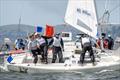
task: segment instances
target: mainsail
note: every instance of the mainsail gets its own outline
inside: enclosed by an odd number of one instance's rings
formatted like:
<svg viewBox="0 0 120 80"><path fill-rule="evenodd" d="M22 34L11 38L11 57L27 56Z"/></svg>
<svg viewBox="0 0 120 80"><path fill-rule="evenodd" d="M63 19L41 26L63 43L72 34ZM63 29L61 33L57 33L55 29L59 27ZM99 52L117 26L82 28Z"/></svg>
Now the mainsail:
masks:
<svg viewBox="0 0 120 80"><path fill-rule="evenodd" d="M97 17L96 13L94 0L69 0L68 3L68 4L65 16L65 22L70 25L87 34L93 37L94 38L96 38L97 32Z"/></svg>

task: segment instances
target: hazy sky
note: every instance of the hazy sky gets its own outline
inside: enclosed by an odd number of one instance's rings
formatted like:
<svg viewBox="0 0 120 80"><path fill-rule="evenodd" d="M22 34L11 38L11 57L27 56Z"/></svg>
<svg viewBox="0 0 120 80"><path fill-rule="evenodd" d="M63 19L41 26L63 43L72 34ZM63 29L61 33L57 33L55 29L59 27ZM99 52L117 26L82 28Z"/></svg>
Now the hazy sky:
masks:
<svg viewBox="0 0 120 80"><path fill-rule="evenodd" d="M5 25L14 24L18 24L19 22L19 18L21 15L21 24L34 25L32 26L36 25L45 26L46 24L55 25L64 23L64 18L67 5L68 0L0 0L0 26ZM108 0L108 2L107 9L111 10L111 9L115 10L112 12L111 11L110 22L116 23L120 23L120 7L119 7L115 9L112 9L114 8L118 6L120 6L120 0ZM97 11L98 13L98 17L101 17L103 15L104 11L104 7L106 0L96 0Z"/></svg>

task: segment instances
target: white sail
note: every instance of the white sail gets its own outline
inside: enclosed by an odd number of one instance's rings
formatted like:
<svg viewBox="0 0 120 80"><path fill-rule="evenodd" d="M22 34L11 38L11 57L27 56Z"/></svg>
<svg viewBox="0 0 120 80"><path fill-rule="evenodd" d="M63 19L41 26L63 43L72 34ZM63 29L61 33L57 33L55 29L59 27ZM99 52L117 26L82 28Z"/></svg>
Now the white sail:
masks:
<svg viewBox="0 0 120 80"><path fill-rule="evenodd" d="M68 4L65 16L65 22L70 25L87 34L88 34L93 37L96 38L97 30L97 18L96 13L94 0L69 0L68 3Z"/></svg>

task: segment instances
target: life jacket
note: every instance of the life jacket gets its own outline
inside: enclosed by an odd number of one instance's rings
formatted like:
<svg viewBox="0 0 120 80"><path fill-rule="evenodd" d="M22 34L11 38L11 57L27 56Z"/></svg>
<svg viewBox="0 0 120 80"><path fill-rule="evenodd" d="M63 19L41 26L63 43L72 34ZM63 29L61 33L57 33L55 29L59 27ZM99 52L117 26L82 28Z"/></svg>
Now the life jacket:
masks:
<svg viewBox="0 0 120 80"><path fill-rule="evenodd" d="M106 38L103 42L103 44L104 48L108 48L108 40Z"/></svg>
<svg viewBox="0 0 120 80"><path fill-rule="evenodd" d="M53 37L54 42L53 40L53 46L57 47L61 47L61 38L59 38Z"/></svg>
<svg viewBox="0 0 120 80"><path fill-rule="evenodd" d="M37 41L38 40L32 40L34 41L29 41L28 45L28 49L33 50L37 49L37 44L38 46Z"/></svg>
<svg viewBox="0 0 120 80"><path fill-rule="evenodd" d="M100 48L100 38L99 40L98 38L97 43L99 46Z"/></svg>
<svg viewBox="0 0 120 80"><path fill-rule="evenodd" d="M103 41L103 46L104 48L108 48L108 41L109 40L105 39ZM98 41L97 39L97 43L100 47L101 43L100 38Z"/></svg>
<svg viewBox="0 0 120 80"><path fill-rule="evenodd" d="M82 45L84 45L86 43L90 43L90 41L89 37L86 37L82 38Z"/></svg>
<svg viewBox="0 0 120 80"><path fill-rule="evenodd" d="M40 45L44 43L46 43L45 39L41 37L42 38L36 40L38 41Z"/></svg>

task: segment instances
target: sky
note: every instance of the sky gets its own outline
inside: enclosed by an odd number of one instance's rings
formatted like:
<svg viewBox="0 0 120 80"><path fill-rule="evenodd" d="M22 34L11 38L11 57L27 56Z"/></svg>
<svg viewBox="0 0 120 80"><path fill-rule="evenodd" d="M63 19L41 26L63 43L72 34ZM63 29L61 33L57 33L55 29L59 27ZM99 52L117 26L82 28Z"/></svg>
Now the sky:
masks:
<svg viewBox="0 0 120 80"><path fill-rule="evenodd" d="M19 19L21 15L21 24L23 24L35 26L37 25L42 26L44 27L46 24L53 25L63 24L64 22L64 18L67 6L68 0L0 0L0 26L5 25L13 24L17 24L19 23ZM107 0L107 2L106 9L111 10L113 11L110 14L110 21L108 22L115 23L119 23L120 25L120 0ZM98 17L99 19L102 16L105 10L105 8L106 0L98 0L94 1L96 2Z"/></svg>

